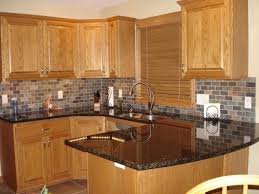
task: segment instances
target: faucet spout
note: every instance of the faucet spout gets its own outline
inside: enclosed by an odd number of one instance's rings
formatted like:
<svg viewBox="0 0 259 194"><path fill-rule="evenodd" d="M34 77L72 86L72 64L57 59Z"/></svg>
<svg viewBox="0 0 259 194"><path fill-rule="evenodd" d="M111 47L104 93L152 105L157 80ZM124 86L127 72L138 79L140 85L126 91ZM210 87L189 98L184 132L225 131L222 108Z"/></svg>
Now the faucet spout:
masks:
<svg viewBox="0 0 259 194"><path fill-rule="evenodd" d="M132 96L133 94L133 89L138 85L142 85L146 86L149 92L149 96L148 109L150 115L154 114L153 113L153 110L155 99L154 93L149 84L142 82L138 82L134 84L131 88L129 94L129 96Z"/></svg>

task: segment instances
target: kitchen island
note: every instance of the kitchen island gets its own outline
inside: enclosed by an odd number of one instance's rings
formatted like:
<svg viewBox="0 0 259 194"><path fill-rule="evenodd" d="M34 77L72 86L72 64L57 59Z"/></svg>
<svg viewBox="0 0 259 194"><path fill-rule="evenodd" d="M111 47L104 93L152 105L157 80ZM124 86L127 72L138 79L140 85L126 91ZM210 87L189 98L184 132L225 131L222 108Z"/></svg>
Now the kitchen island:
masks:
<svg viewBox="0 0 259 194"><path fill-rule="evenodd" d="M66 145L88 153L88 188L89 194L102 194L106 193L119 194L183 194L196 185L206 180L220 176L236 174L247 174L248 166L248 146L259 140L259 132L255 124L230 121L220 121L214 122L196 118L196 120L188 119L183 120L178 118L172 118L159 121L142 126L124 130L114 131L96 135L67 140L65 142ZM240 192L237 190L231 192L238 193Z"/></svg>

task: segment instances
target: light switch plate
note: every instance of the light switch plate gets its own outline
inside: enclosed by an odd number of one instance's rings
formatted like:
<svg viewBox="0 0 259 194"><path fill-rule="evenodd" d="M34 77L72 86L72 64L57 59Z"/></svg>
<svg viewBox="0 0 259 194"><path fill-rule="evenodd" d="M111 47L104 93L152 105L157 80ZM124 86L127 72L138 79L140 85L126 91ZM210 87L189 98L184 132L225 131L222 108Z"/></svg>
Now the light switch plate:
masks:
<svg viewBox="0 0 259 194"><path fill-rule="evenodd" d="M204 105L209 103L209 95L207 94L197 94L197 104L200 105Z"/></svg>
<svg viewBox="0 0 259 194"><path fill-rule="evenodd" d="M119 92L119 96L117 97L122 98L122 89L119 89L118 94Z"/></svg>
<svg viewBox="0 0 259 194"><path fill-rule="evenodd" d="M251 109L252 103L252 101L251 97L245 97L245 108L250 109Z"/></svg>
<svg viewBox="0 0 259 194"><path fill-rule="evenodd" d="M3 104L8 104L8 95L4 94L3 96L2 94L2 104L5 105Z"/></svg>
<svg viewBox="0 0 259 194"><path fill-rule="evenodd" d="M58 99L63 99L63 91L58 91Z"/></svg>

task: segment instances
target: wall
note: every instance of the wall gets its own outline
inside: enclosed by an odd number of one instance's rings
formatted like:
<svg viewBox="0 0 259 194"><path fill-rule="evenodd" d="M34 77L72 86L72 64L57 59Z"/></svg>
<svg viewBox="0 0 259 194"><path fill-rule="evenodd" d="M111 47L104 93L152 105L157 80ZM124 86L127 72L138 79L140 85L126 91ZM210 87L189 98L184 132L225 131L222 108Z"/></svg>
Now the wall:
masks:
<svg viewBox="0 0 259 194"><path fill-rule="evenodd" d="M257 0L248 0L249 2L249 66L249 75L252 76L259 78L259 57L258 53L259 47L259 25L258 21L259 15L259 1ZM255 174L259 175L259 143L256 144L250 147L249 152L249 174ZM257 92L256 103L256 121L258 124L259 120L259 92ZM257 84L256 90L259 91L259 79L257 79ZM253 191L255 192L251 192L251 193L255 194L259 192L257 191Z"/></svg>
<svg viewBox="0 0 259 194"><path fill-rule="evenodd" d="M5 12L24 13L29 14L59 17L74 18L99 18L100 14L99 13L99 9L100 9L96 3L94 3L99 1L97 1L77 0L77 4L72 1L68 0L46 0L42 1L28 0L1 0L0 3L0 12Z"/></svg>
<svg viewBox="0 0 259 194"><path fill-rule="evenodd" d="M178 11L181 9L180 8L176 2L176 0L140 0L142 1L136 0L128 0L128 1L121 3L117 5L108 7L103 9L101 12L101 16L104 17L108 17L112 15L120 15L138 18L139 19L154 16L172 12Z"/></svg>

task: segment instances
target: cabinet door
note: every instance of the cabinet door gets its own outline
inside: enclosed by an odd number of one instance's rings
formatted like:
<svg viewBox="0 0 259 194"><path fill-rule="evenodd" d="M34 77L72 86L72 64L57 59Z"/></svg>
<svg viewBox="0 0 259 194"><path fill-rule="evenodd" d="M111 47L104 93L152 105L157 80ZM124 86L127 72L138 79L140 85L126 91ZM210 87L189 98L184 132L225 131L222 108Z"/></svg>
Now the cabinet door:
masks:
<svg viewBox="0 0 259 194"><path fill-rule="evenodd" d="M64 77L75 77L75 64L77 64L76 47L76 24L67 22L51 21L46 21L44 26L45 42L45 63L46 67L45 71L47 77L51 78Z"/></svg>
<svg viewBox="0 0 259 194"><path fill-rule="evenodd" d="M108 68L107 67L108 48L107 45L108 45L107 40L107 23L103 22L99 22L97 23L80 24L79 40L80 48L80 72L81 76L88 77L104 77L106 74Z"/></svg>
<svg viewBox="0 0 259 194"><path fill-rule="evenodd" d="M64 143L65 139L69 139L70 137L70 133L68 132L62 132L60 133L52 134L48 140L47 139L48 153L48 168L49 166L48 173L48 182L49 182L70 178L71 174L71 149L67 146Z"/></svg>
<svg viewBox="0 0 259 194"><path fill-rule="evenodd" d="M46 154L45 149L46 151L45 145L47 145L43 142L42 135L38 135L40 136L36 136L28 137L17 140L17 168L18 182L18 186L19 190L24 190L24 189L46 184L45 183L46 177L45 171L46 167L46 159L45 161Z"/></svg>
<svg viewBox="0 0 259 194"><path fill-rule="evenodd" d="M103 117L75 117L71 119L71 132L72 138L74 138L92 135L99 133L104 132L105 118ZM79 151L75 149L72 149L72 177L76 179L85 179L87 178L88 160L88 154L84 152Z"/></svg>
<svg viewBox="0 0 259 194"><path fill-rule="evenodd" d="M40 20L28 18L2 17L2 42L1 40L3 59L3 78L12 80L37 79L41 77L43 65L43 42L42 23Z"/></svg>
<svg viewBox="0 0 259 194"><path fill-rule="evenodd" d="M116 20L114 21L110 21L109 23L109 27L108 31L109 35L109 77L112 78L117 77L118 61L118 21Z"/></svg>
<svg viewBox="0 0 259 194"><path fill-rule="evenodd" d="M230 55L229 50L229 46L228 42L229 38L227 31L228 29L226 24L229 19L226 13L227 12L223 1L221 1L215 5L208 5L205 7L195 7L188 8L181 14L183 15L182 34L183 38L182 43L183 50L182 55L183 71L185 76L190 77L225 77L228 72L227 66Z"/></svg>
<svg viewBox="0 0 259 194"><path fill-rule="evenodd" d="M134 77L135 75L135 20L129 20L117 19L109 22L109 30L108 28L109 36L109 76L112 77L117 77L121 78Z"/></svg>

